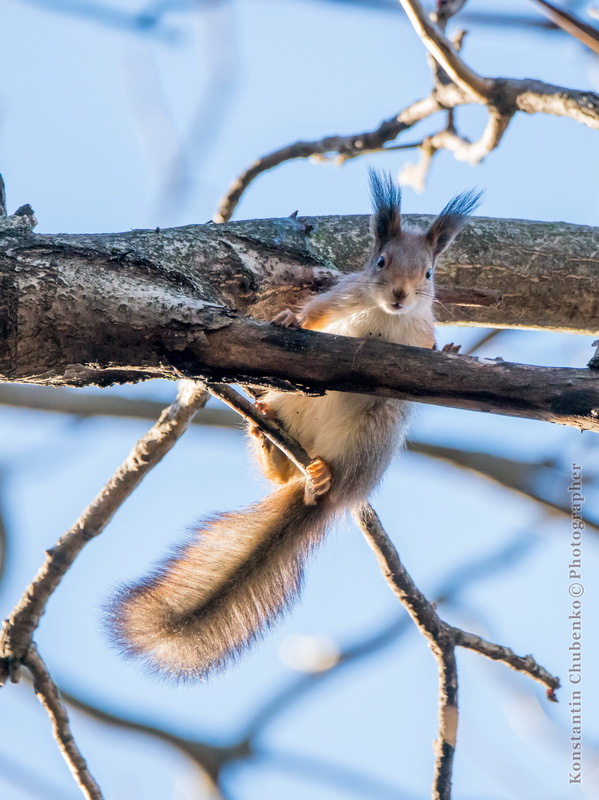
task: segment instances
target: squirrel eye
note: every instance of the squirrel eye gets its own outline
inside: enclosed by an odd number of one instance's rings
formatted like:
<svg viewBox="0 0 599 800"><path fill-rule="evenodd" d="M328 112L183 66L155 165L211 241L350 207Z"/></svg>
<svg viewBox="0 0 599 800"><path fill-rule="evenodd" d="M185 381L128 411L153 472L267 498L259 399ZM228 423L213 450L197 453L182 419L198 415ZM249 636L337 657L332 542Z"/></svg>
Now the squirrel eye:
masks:
<svg viewBox="0 0 599 800"><path fill-rule="evenodd" d="M431 279L432 275L432 269L428 269L425 276L427 279Z"/></svg>
<svg viewBox="0 0 599 800"><path fill-rule="evenodd" d="M378 267L382 268L385 264L385 260L384 256L380 256L377 262Z"/></svg>

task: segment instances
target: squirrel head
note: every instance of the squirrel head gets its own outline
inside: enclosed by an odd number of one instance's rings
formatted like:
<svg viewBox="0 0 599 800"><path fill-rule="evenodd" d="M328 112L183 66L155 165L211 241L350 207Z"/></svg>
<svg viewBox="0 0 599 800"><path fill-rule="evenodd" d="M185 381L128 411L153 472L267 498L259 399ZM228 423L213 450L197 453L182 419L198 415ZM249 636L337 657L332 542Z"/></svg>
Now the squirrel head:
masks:
<svg viewBox="0 0 599 800"><path fill-rule="evenodd" d="M427 230L423 232L404 228L401 217L401 189L388 174L381 174L371 169L369 174L373 208L371 231L373 238L373 250L366 268L370 275L373 299L388 314L406 314L420 311L424 306L431 307L434 297L434 271L438 257L450 244L464 226L469 216L478 206L482 193L474 191L461 193L451 200Z"/></svg>

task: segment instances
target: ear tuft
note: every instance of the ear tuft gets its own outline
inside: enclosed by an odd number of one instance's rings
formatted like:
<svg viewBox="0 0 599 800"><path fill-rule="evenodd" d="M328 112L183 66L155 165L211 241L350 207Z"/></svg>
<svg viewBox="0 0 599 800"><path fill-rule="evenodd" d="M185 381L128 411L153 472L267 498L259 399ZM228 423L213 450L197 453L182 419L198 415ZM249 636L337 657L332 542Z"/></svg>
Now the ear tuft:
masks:
<svg viewBox="0 0 599 800"><path fill-rule="evenodd" d="M377 250L384 246L389 240L399 236L401 232L401 188L394 181L389 173L380 173L373 169L369 169L369 175L373 212L371 223L371 230L375 240L375 246Z"/></svg>
<svg viewBox="0 0 599 800"><path fill-rule="evenodd" d="M426 233L426 239L433 251L434 260L446 249L465 225L469 216L476 210L480 203L483 191L472 190L462 193L453 198L445 207Z"/></svg>

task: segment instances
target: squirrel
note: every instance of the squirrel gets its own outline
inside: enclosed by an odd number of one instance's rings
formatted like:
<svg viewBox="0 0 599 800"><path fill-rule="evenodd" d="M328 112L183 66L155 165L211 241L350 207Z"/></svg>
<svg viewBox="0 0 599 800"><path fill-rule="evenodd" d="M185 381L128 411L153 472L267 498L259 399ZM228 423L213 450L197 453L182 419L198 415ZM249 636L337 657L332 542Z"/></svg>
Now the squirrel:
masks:
<svg viewBox="0 0 599 800"><path fill-rule="evenodd" d="M333 391L317 397L267 390L257 402L262 411L277 419L311 456L307 477L256 428L250 428L250 438L266 477L282 486L257 504L240 511L218 515L200 523L198 529L146 578L118 590L109 606L109 626L116 645L126 654L139 657L154 671L185 680L203 678L220 669L263 634L292 603L300 591L306 557L320 543L333 520L349 508L366 500L381 480L396 450L405 440L412 405L406 401ZM465 192L451 200L426 231L409 229L401 220L401 191L389 175L369 172L373 209L371 220L372 249L364 270L344 276L332 289L309 300L298 313L285 309L272 320L275 325L302 328L354 337L378 336L384 341L427 348L435 348L433 272L438 258L454 239L478 204L481 193Z"/></svg>

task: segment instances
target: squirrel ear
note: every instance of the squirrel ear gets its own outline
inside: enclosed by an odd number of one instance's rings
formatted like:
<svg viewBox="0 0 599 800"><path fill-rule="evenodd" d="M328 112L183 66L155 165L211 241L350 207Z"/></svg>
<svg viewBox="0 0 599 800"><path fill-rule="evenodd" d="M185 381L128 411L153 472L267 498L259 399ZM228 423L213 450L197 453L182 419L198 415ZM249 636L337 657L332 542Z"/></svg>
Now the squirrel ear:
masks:
<svg viewBox="0 0 599 800"><path fill-rule="evenodd" d="M426 240L433 252L433 258L436 259L450 244L467 222L468 216L475 211L479 204L483 193L482 191L471 190L455 196L445 207L426 233Z"/></svg>
<svg viewBox="0 0 599 800"><path fill-rule="evenodd" d="M401 190L388 173L380 173L373 169L369 169L369 175L373 212L371 220L371 232L375 241L375 249L380 250L389 240L401 236Z"/></svg>

